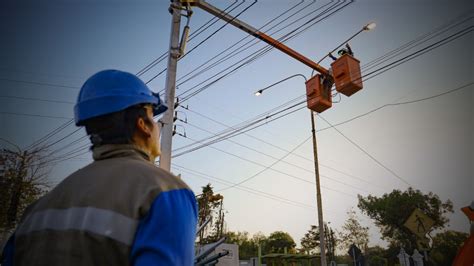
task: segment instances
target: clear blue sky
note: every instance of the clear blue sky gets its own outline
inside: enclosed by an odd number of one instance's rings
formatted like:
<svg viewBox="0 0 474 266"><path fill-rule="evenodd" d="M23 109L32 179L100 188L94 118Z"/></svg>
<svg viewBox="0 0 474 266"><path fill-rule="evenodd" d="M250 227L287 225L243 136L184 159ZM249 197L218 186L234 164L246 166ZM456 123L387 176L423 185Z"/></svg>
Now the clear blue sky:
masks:
<svg viewBox="0 0 474 266"><path fill-rule="evenodd" d="M72 108L79 88L87 77L101 69L114 68L136 73L168 49L171 16L168 12L168 1L88 1L56 0L52 1L1 1L0 6L0 109L1 137L25 147L72 118ZM321 167L324 216L336 230L345 222L347 209L357 206L357 195L381 195L396 188L404 190L408 187L399 177L423 192L433 191L443 200L453 200L456 214L451 215L451 229L468 232L468 223L458 209L473 201L474 93L471 86L433 99L409 104L387 107L337 127L345 135L397 175L390 173L332 128L317 133ZM311 140L306 141L290 155L286 155L310 136L309 111L304 108L289 115L239 136L183 155L173 159L173 163L191 170L174 167L173 172L181 175L197 194L210 181L217 191L228 186L208 178L217 178L236 183L254 175L276 162L272 167L242 185L271 195L264 196L234 188L224 190L227 226L229 230L270 233L278 229L289 232L297 243L312 224L317 223ZM316 61L371 20L378 24L374 31L363 33L350 42L355 54L363 65L452 21L459 21L461 15L471 14L471 18L450 28L429 40L382 63L379 68L474 25L472 1L361 1L352 2L333 15L321 21L286 43L291 47ZM267 91L260 97L255 97L252 92L298 72L310 77L311 69L278 51L272 50L264 56L218 82L185 103L190 110L179 108L178 117L189 123L178 122L178 131L188 137L174 136L173 148L178 148L227 129L222 124L234 126L257 116L303 94L305 90L303 79L298 76ZM415 100L439 94L473 82L472 27L467 34L373 78L365 82L363 90L349 98L344 96L321 116L330 122L336 124L386 104ZM277 25L270 33L304 16L308 16L275 34L278 38L296 28L332 4L326 1L279 1L261 0L239 17L257 28L299 3L286 16L302 8L294 17L275 21L266 28ZM221 51L229 49L246 34L228 25L179 62L178 78L182 77ZM180 85L177 91L178 95L265 46L260 41L249 50ZM51 180L56 183L72 172L90 162L90 153L58 163L51 172ZM67 147L58 152L58 157L87 143L87 139L73 146L68 144L84 135L82 130L51 147L55 149ZM193 33L212 16L196 8L189 24ZM188 43L188 51L225 23L220 21ZM361 215L364 224L371 226L371 244L381 243L376 227ZM141 77L147 81L165 67L166 59ZM164 88L164 73L149 84L157 92ZM74 126L69 126L49 140L53 142L75 130ZM222 9L233 3L229 1L210 1ZM230 13L237 14L253 2L247 1ZM328 127L320 117L316 119L317 129ZM327 68L331 62L328 58L321 64ZM363 70L367 73L376 68Z"/></svg>

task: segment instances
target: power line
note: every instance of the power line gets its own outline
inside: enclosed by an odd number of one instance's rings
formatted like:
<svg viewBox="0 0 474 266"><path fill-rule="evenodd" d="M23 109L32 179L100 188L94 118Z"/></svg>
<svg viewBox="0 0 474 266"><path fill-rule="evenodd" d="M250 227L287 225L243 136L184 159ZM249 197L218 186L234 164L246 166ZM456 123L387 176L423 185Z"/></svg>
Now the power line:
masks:
<svg viewBox="0 0 474 266"><path fill-rule="evenodd" d="M255 40L252 35L247 35L247 36L227 47L217 54L191 71L176 80L181 82L176 86L180 86L185 83L192 79L222 63L239 54L249 49L260 42L260 40ZM277 20L282 16L286 14L301 4L303 1L296 4L269 21L257 30L262 29ZM200 69L214 60L220 56L227 53L224 57L207 67L183 81L182 80ZM285 21L299 13L315 3L315 0L312 1L312 2L283 19ZM237 47L236 46L248 38L252 38L249 41ZM281 24L277 24L267 29L269 30ZM249 46L246 44L252 43L254 43ZM273 35L274 33L269 34Z"/></svg>
<svg viewBox="0 0 474 266"><path fill-rule="evenodd" d="M421 99L405 102L396 103L396 105L406 104L418 102L426 100L436 98L434 97L439 97L456 91L466 87L470 85L472 85L472 83L460 87L447 92L436 95ZM188 151L186 151L172 157L183 155L182 154L191 152L197 149L195 148ZM199 148L205 147L210 145L213 143L207 143L198 147ZM326 128L318 130L318 132L319 132L324 130L328 128ZM229 138L229 136L226 136L225 139ZM339 125L343 123L340 123L336 125ZM354 117L351 121L355 119ZM382 108L378 108L377 110L380 109ZM362 116L358 116L359 118ZM376 161L378 160L374 158ZM391 105L389 104L390 105L385 105L387 106ZM216 143L217 141L213 142ZM298 109L299 110L303 108ZM368 154L368 155L372 156L369 154Z"/></svg>
<svg viewBox="0 0 474 266"><path fill-rule="evenodd" d="M0 114L7 115L27 116L34 117L50 118L55 119L72 119L71 117L55 116L44 115L32 114L19 113L13 112L0 112Z"/></svg>
<svg viewBox="0 0 474 266"><path fill-rule="evenodd" d="M362 178L342 171L330 166L320 163L318 164L322 166L331 170L366 183L379 188L385 190L386 188L370 182L367 180ZM254 136L250 134L243 134L249 137L258 141L285 152L289 152L290 151L279 146ZM185 109L195 114L205 118L218 124L226 127L230 129L235 129L227 125L200 113L199 113L188 108ZM262 154L271 158L276 159L274 156L267 154L235 141L230 141L237 145L245 147L251 150ZM314 162L312 160L293 152L292 155L300 158L310 162ZM312 171L294 164L283 161L283 162L306 171L310 171L313 173ZM200 127L195 126L188 122L186 124L197 128L204 131L211 133L211 132Z"/></svg>
<svg viewBox="0 0 474 266"><path fill-rule="evenodd" d="M269 169L273 171L284 175L303 182L313 184L315 183L309 180L278 170L271 167L292 153L292 150L283 157L279 159L275 162L269 166L264 165L260 163L247 159L243 157L215 147L208 145L205 146L213 149L234 157L238 158L242 160L261 167L264 167L264 169L253 175L245 180L238 183L239 185L257 176L265 171ZM331 190L348 195L352 197L356 197L354 195L341 191L325 187L327 189ZM348 184L339 181L338 182L354 188L360 190L360 188L354 187ZM306 142L309 138L303 142L296 147L295 149L299 148L300 146ZM196 142L196 141L198 141L188 137L184 137L186 138Z"/></svg>
<svg viewBox="0 0 474 266"><path fill-rule="evenodd" d="M376 70L379 71L380 71L380 69ZM371 78L372 78L372 77L371 76ZM212 85L212 84L211 83L211 85Z"/></svg>
<svg viewBox="0 0 474 266"><path fill-rule="evenodd" d="M0 80L9 82L20 83L30 84L43 86L58 87L72 89L76 90L80 88L79 87L64 85L49 83L47 83L32 81L18 80L14 79L0 78Z"/></svg>
<svg viewBox="0 0 474 266"><path fill-rule="evenodd" d="M293 206L303 207L305 206L313 210L317 207L315 206L281 197L280 195L273 194L259 190L249 187L239 185L234 188L248 192L252 194L264 197L278 201L283 200L282 204L283 203L291 205L297 204ZM194 175L203 179L210 179L215 181L226 185L230 184L234 184L234 183L218 177L205 173L195 170L190 169L173 163L172 166L179 171L183 171ZM333 213L338 213L333 210L329 209L324 210Z"/></svg>
<svg viewBox="0 0 474 266"><path fill-rule="evenodd" d="M391 103L383 105L368 111L362 114L353 117L344 121L334 124L332 125L335 126L339 126L353 121L373 113L387 107L394 106L417 103L420 102L433 99L439 97L464 89L470 86L474 85L474 82L471 82L456 88L449 90L445 92L441 93L431 96L414 100L407 101L403 102ZM328 127L317 130L317 132L320 132L331 128L333 127Z"/></svg>
<svg viewBox="0 0 474 266"><path fill-rule="evenodd" d="M199 86L234 66L232 65L202 82L188 89L179 95L181 103L193 97L211 86L215 84L219 81L235 72L239 69L255 61L273 49L270 45L268 45L261 49L260 49L258 53L252 56L249 56L239 61L239 62L243 62L226 73L205 85L198 89L195 89ZM314 25L338 12L345 7L353 2L352 0L351 2L343 5L337 9L333 6L325 10L308 21L301 26L291 31L287 34L277 40L278 41L283 43L297 36ZM328 15L323 16L327 12L332 9L336 10L332 11ZM183 95L187 93L190 93L184 97ZM189 92L193 90L195 92Z"/></svg>
<svg viewBox="0 0 474 266"><path fill-rule="evenodd" d="M273 194L252 188L238 185L236 188L243 191L256 195L277 201L294 206L298 207L307 208L314 210L315 206L300 202L281 197L281 196ZM205 179L210 179L214 181L225 185L234 184L234 183L217 177L202 173L198 171L189 169L174 163L172 165L175 169L196 175L198 177Z"/></svg>
<svg viewBox="0 0 474 266"><path fill-rule="evenodd" d="M38 101L53 103L70 104L74 104L74 102L69 101L53 100L37 98L26 97L14 96L0 96L0 98L13 99L23 100Z"/></svg>
<svg viewBox="0 0 474 266"><path fill-rule="evenodd" d="M76 139L73 141L62 146L51 152L51 154L55 154L61 151L67 149L65 148L70 148L76 145L77 144L84 142L84 140L87 140L88 135L85 135L81 137ZM83 147L84 147L88 145L88 143L84 143L85 145L80 146Z"/></svg>
<svg viewBox="0 0 474 266"><path fill-rule="evenodd" d="M72 119L62 124L57 128L47 134L43 137L34 142L30 145L25 148L27 150L34 147L35 146L37 146L45 141L49 138L56 134L63 129L71 124L72 124L73 120Z"/></svg>
<svg viewBox="0 0 474 266"><path fill-rule="evenodd" d="M376 70L366 74L362 78L375 74L374 75L363 80L368 80L385 72L391 69L420 56L432 50L442 46L460 38L469 33L473 31L474 26L470 26L447 37L437 42L427 46L419 50L404 57L386 65Z"/></svg>
<svg viewBox="0 0 474 266"><path fill-rule="evenodd" d="M135 74L138 76L140 76L144 74L150 70L165 59L167 58L168 52L164 52L163 54L144 67ZM213 17L213 18L209 20L201 26L194 32L190 34L188 42L189 42L194 38L198 36L218 21L217 18ZM224 12L234 5L239 1L235 0L234 2L224 9ZM245 2L243 1L236 7L229 11L230 12Z"/></svg>
<svg viewBox="0 0 474 266"><path fill-rule="evenodd" d="M302 170L309 173L314 174L314 173L315 172L295 164L285 161L284 159L290 155L294 154L296 147L294 150L288 151L284 157L280 158L273 156L248 146L229 139L225 140L228 141L234 144L247 149L263 155L271 158L275 160L275 164L279 162L281 162L294 167ZM363 191L368 193L368 191L364 189L350 185L335 178L330 177L325 175L320 175L325 178L333 181L353 188L359 190ZM196 128L202 131L208 132L209 133L214 134L214 133L210 131L192 124L188 122L185 122L186 124ZM297 148L301 146L301 145L311 138L311 136L307 139L301 144L297 146ZM272 167L274 164L270 165L272 166L268 166L265 170ZM371 185L375 185L367 181L363 180L364 181ZM255 175L261 174L261 172Z"/></svg>
<svg viewBox="0 0 474 266"><path fill-rule="evenodd" d="M31 84L48 86L63 87L68 88L79 89L78 87L74 87L68 86L49 83L34 82L30 81L26 81L7 79L0 79L1 80L3 80L13 82L19 82ZM74 102L70 102L51 100L41 99L25 97L5 96L2 97L5 98L13 98L27 100L32 100L48 102L63 103L72 103ZM161 59L156 59L158 60L155 60L151 63L138 72L137 75L140 75L144 73L149 70L148 67L154 63L157 64L156 62L160 60ZM63 117L47 116L43 116L26 114L22 114L22 115L29 116L33 116L49 118L61 118ZM205 28L204 30L194 35L194 37L199 35L200 33L204 32ZM229 7L235 4L238 1L233 2ZM240 3L237 7L239 6L244 2ZM8 114L12 114L13 116L13 113L8 113ZM4 114L7 114L5 111ZM19 115L21 114L17 114L15 115ZM73 121L71 118L71 122ZM62 130L61 128L59 131ZM192 33L191 36L193 35Z"/></svg>
<svg viewBox="0 0 474 266"><path fill-rule="evenodd" d="M200 46L207 41L213 36L223 29L223 28L229 24L229 22L226 22L225 24L220 27L215 31L209 35L203 40L186 53L179 58L178 57L178 61L185 57L188 53L189 54ZM148 84L159 76L167 70L167 68L165 68L146 82L144 83L147 84ZM248 6L234 17L235 18L239 17L241 14L245 12L251 7L258 2L255 0L253 3Z"/></svg>
<svg viewBox="0 0 474 266"><path fill-rule="evenodd" d="M250 55L243 59L235 63L216 74L180 94L179 97L181 97L186 93L196 88L206 82L231 68L236 64L240 63L241 64L224 74L220 77L205 85L199 89L184 98L181 99L181 102L190 98L194 96L213 85L222 79L228 76L244 66L249 64L261 57L273 49L270 45L266 45L266 46L260 49L252 55ZM317 19L330 10L337 6L337 4L328 8L307 21L304 25ZM287 41L290 37L287 36L296 30L292 30L290 33L286 34L278 39L278 41L283 42ZM285 41L284 38L286 37L289 37ZM337 9L333 14L338 11ZM316 22L322 21L321 19ZM295 29L300 29L301 25L300 27Z"/></svg>
<svg viewBox="0 0 474 266"><path fill-rule="evenodd" d="M308 169L300 166L293 163L288 162L284 160L258 150L238 142L228 139L226 140L234 144L255 152L276 160L278 161L302 170L309 173L314 174L314 171ZM334 178L324 175L320 175L323 177L336 182L367 192L369 192L364 189L358 188ZM346 175L352 178L354 178L381 189L385 189L384 188L360 178L345 174ZM186 124L196 128L202 131L204 131L213 134L216 134L208 130L192 124L188 122L185 122ZM288 156L293 154L294 156L294 151L291 151L283 149L282 148L275 145L275 147L280 149L286 151ZM306 160L308 158L302 157ZM337 170L337 169L332 168L332 169ZM343 172L339 171L337 171L341 173Z"/></svg>
<svg viewBox="0 0 474 266"><path fill-rule="evenodd" d="M162 56L146 66L139 71L138 71L137 75L139 76L143 74L166 57L167 53L165 52ZM54 100L50 100L34 98L24 97L16 97L10 96L9 98L13 98L27 100L31 100L48 102L63 103L69 103L73 104L73 102L60 101ZM11 80L8 79L8 81L19 82L41 85L49 85L59 87L65 87L62 85L60 85L48 83L43 83L27 81ZM200 33L204 32L205 28L204 30L194 35L194 37L198 36ZM227 7L225 10L230 7L234 5L237 1L234 1L234 3ZM241 5L244 2L240 3L237 7ZM69 122L73 122L72 118ZM79 89L77 87L73 87L71 88L75 88ZM8 97L6 96L2 97L6 98ZM202 26L204 27L207 23ZM193 36L191 33L190 37ZM56 118L54 117L48 117L51 118ZM59 131L61 130L63 129L59 129ZM191 37L190 40L192 39ZM65 86L68 87L70 86Z"/></svg>
<svg viewBox="0 0 474 266"><path fill-rule="evenodd" d="M358 144L354 141L352 140L343 133L322 116L319 113L318 116L322 119L342 136L348 141L351 143L368 156L379 165L389 172L394 176L406 184L411 187L413 187L409 182L404 179L391 169L386 166L382 163L376 158Z"/></svg>
<svg viewBox="0 0 474 266"><path fill-rule="evenodd" d="M423 35L410 41L395 49L373 60L362 66L362 70L373 68L378 63L382 61L386 61L395 57L406 51L422 44L442 34L455 27L460 25L465 22L474 18L471 13L472 12L467 12L452 20L447 23L442 25ZM465 18L467 14L470 17Z"/></svg>
<svg viewBox="0 0 474 266"><path fill-rule="evenodd" d="M375 75L369 78L369 79L375 76L377 75ZM407 59L405 62L408 61ZM466 35L468 33L467 31ZM410 60L412 59L411 57ZM404 63L403 61L402 63ZM370 74L372 74L371 72ZM435 48L436 48L436 47L435 46ZM433 49L434 49L434 48L433 47ZM386 66L385 65L385 67L386 67ZM380 70L380 69L379 68L379 70ZM381 74L381 73L380 72L380 74Z"/></svg>
<svg viewBox="0 0 474 266"><path fill-rule="evenodd" d="M52 146L62 141L78 132L78 131L82 129L80 127L78 128L72 132L66 135L58 140L54 141L55 142L50 143L43 147L45 149L47 149Z"/></svg>
<svg viewBox="0 0 474 266"><path fill-rule="evenodd" d="M303 101L286 108L282 110L258 119L227 133L223 134L216 139L208 141L199 146L189 149L185 151L172 156L173 158L178 157L182 155L202 148L221 141L239 135L268 123L274 120L268 120L277 115L281 115L277 119L292 113L301 109L294 110L290 110L300 105L306 101ZM288 112L282 115L279 114L288 111ZM256 125L256 126L252 128L250 127ZM198 142L204 142L203 140Z"/></svg>
<svg viewBox="0 0 474 266"><path fill-rule="evenodd" d="M305 97L303 96L299 96L299 97L292 99L291 100L272 109L262 113L254 117L229 128L218 133L215 135L221 136L227 134L227 133L239 130L239 128L247 126L251 123L255 122L257 120L261 119L261 117L265 117L269 115L273 112L280 110L282 108L294 103L295 102L301 102L301 100ZM175 152L186 148L190 146L182 146L172 151ZM201 141L209 140L213 138L211 136L210 138L202 139ZM188 108L186 107L182 107L186 109Z"/></svg>

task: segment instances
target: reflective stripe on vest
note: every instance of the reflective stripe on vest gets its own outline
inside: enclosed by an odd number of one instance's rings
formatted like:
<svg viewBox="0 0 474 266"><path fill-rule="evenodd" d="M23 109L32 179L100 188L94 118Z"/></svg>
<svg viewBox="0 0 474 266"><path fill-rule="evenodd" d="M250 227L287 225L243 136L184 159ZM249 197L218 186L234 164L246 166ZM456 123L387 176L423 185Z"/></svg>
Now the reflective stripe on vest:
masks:
<svg viewBox="0 0 474 266"><path fill-rule="evenodd" d="M76 230L88 232L110 238L130 246L133 242L138 221L130 218L118 213L108 210L91 207L72 207L67 209L50 209L33 213L27 217L16 232L18 236L30 233L35 231L48 230Z"/></svg>

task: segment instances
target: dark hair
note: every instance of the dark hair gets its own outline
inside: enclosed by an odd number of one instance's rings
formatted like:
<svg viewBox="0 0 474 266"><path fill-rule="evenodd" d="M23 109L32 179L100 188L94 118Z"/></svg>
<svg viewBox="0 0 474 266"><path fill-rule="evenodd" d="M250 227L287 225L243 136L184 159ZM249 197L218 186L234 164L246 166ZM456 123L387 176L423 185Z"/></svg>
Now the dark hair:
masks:
<svg viewBox="0 0 474 266"><path fill-rule="evenodd" d="M107 144L129 144L133 143L132 137L136 129L136 123L137 119L142 118L148 125L152 125L153 122L149 119L144 105L134 105L124 110L92 118L84 121L85 128L87 133L90 137L91 143L92 144L91 149Z"/></svg>

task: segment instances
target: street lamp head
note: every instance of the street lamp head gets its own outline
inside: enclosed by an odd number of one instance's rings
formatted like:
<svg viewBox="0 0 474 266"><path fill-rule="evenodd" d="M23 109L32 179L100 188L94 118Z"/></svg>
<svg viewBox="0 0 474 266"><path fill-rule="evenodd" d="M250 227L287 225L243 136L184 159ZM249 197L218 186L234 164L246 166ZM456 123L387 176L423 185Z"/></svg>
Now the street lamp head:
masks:
<svg viewBox="0 0 474 266"><path fill-rule="evenodd" d="M376 27L376 23L374 22L372 22L364 26L363 30L368 31L372 30Z"/></svg>
<svg viewBox="0 0 474 266"><path fill-rule="evenodd" d="M254 93L256 97L257 96L260 96L262 94L263 90L259 90Z"/></svg>

